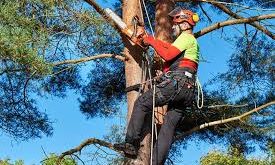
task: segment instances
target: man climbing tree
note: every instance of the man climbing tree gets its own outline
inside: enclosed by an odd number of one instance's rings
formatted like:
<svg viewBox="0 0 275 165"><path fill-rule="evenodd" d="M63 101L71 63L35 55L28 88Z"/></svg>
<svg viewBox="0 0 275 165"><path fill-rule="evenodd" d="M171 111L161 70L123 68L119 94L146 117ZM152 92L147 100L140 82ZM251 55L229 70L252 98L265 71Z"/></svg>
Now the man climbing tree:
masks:
<svg viewBox="0 0 275 165"><path fill-rule="evenodd" d="M196 38L204 35L208 33L212 34L217 38L216 34L210 32L214 31L219 32L219 36L232 38L231 33L224 27L235 25L244 33L239 37L246 37L238 42L237 51L230 67L234 67L229 71L235 71L225 75L226 81L230 80L229 86L234 85L229 91L237 90L236 86L242 86L242 83L247 77L241 78L247 73L255 78L259 70L254 71L251 62L253 61L257 64L261 64L265 66L270 66L257 57L260 54L264 54L266 58L262 58L266 61L270 55L268 51L264 52L266 50L270 50L268 42L258 42L260 38L259 34L268 36L274 40L274 36L269 27L270 23L266 23L265 19L269 19L274 18L274 14L267 14L255 15L252 12L249 16L243 13L247 12L238 13L244 9L241 4L230 4L220 1L189 1L184 0L180 1L160 0L153 2L146 1L145 3L138 0L130 0L132 1L122 0L118 8L121 9L121 14L119 15L127 27L131 27L134 18L137 16L141 18L146 15L146 7L142 7L150 4L151 14L149 11L149 16L144 17L153 20L155 15L155 26L156 38L163 41L172 42L171 36L172 25L168 18L168 14L176 3L185 7L201 13L202 19L204 19L205 27L194 34ZM206 92L205 103L210 106L205 106L203 110L193 109L192 111L188 109L184 111L184 118L181 122L181 130L177 129L177 135L176 142L186 144L190 138L197 137L203 141L207 140L214 141L221 139L243 151L247 150L244 147L248 146L249 140L254 140L262 144L270 139L267 133L262 133L261 128L266 128L260 123L251 115L275 103L268 101L273 100L273 96L258 103L264 105L258 108L250 105L246 100L246 96L241 98L235 98L231 95L225 94L224 87L220 88L223 95L217 95L217 92L210 93ZM120 51L113 55L108 54L108 57L119 57L123 63L123 68L125 72L125 84L113 87L110 82L116 82L117 78L115 75L95 78L101 74L91 74L94 81L84 88L84 94L81 100L81 111L91 116L106 114L106 106L115 111L107 111L112 113L119 109L112 106L122 102L121 93L125 93L123 89L136 85L146 80L142 75L143 71L142 66L142 50L139 46L131 44L129 40L129 36L125 37L124 32L114 27L121 35L124 48L122 55L117 55ZM137 143L137 148L140 147L138 152L137 159L125 159L123 154L119 155L120 161L113 164L149 164L150 154L150 134L146 134L145 138L140 137L141 143ZM71 155L81 150L86 146L93 144L103 146L121 153L121 152L114 148L113 143L117 143L122 142L119 140L106 140L109 142L93 138L86 140L77 147L61 154L60 159L67 155ZM152 45L160 55L165 59L170 49L176 52L184 51L182 47L182 42L178 45L175 43L171 46L167 45L163 55L157 47L161 47L160 41L149 36L144 38L144 43ZM140 93L136 91L131 91L127 93L127 122L135 116L132 112L136 98ZM162 87L158 84L156 93L169 87L174 88L173 83L180 86L180 82L175 81L176 77L181 77L185 75L172 75L170 83L164 81L163 85L166 85L167 87ZM88 3L101 15L106 18L104 11L94 0L84 0ZM217 110L208 108L213 105L228 105L232 103L242 104L247 102L246 108L231 108L231 106L217 106ZM139 104L142 108L134 108L142 110L138 113L150 114L150 110L153 109L153 103L150 101L150 107L144 112L142 112L145 103ZM135 144L130 145L125 143L120 146L123 149L132 148L133 156L136 153ZM169 160L173 161L173 157L179 157L172 155L181 145L175 145L175 148L171 149ZM175 71L172 64L178 56L175 52L175 57L170 56L170 71ZM258 77L262 79L268 74L260 72ZM115 102L110 102L111 98L120 98ZM250 49L255 55L251 56L247 53ZM98 67L91 73L100 73ZM170 107L169 113L176 113L176 111ZM160 136L154 148L158 148L158 143L161 139ZM247 92L247 96L251 96L249 90L243 89ZM181 62L186 60L178 60L180 61L176 67L180 67ZM252 48L260 43L262 50L258 47ZM167 148L161 151L167 152L169 148L170 143ZM157 98L151 93L150 99ZM245 65L244 72L239 72L242 68ZM221 11L226 15L219 16ZM253 92L255 88L249 84ZM263 70L271 73L268 68ZM194 65L190 65L196 68L196 59ZM117 94L113 89L119 89ZM145 120L144 125L150 125ZM179 25L174 28L183 28ZM227 14L232 18L228 20ZM99 86L99 81L104 85ZM124 72L118 72L121 76ZM142 101L136 101L136 105ZM266 26L259 22L268 24ZM253 127L253 132L251 129L251 123ZM265 3L258 3L264 6ZM224 84L223 81L216 81ZM206 54L208 59L210 54ZM271 82L269 78L266 82ZM189 88L184 90L189 92ZM175 117L171 121L175 122ZM119 10L114 13L120 13ZM245 24L243 26L236 24ZM186 70L191 74L193 72ZM251 79L249 76L248 83ZM149 95L150 91L145 94ZM218 52L214 53L218 56ZM104 76L106 72L105 66ZM263 67L255 67L261 69ZM180 97L179 93L176 97ZM166 128L163 125L162 129ZM250 2L257 2L251 0ZM178 49L171 49L175 47ZM106 88L111 86L113 88ZM111 24L109 20L107 22Z"/></svg>
<svg viewBox="0 0 275 165"><path fill-rule="evenodd" d="M0 114L1 118L0 129L2 133L24 140L50 135L54 132L51 120L40 104L41 98L72 96L71 90L79 94L79 110L89 119L96 117L120 117L127 113L127 122L129 122L135 101L140 92L135 91L125 92L124 89L140 83L146 81L147 76L142 77L144 60L141 48L129 42L129 36L125 36L122 30L113 25L111 20L105 21L106 15L103 8L106 5L95 0L69 0L65 1L55 0L2 0L0 4L0 43L0 67ZM205 102L203 109L182 110L184 118L177 126L175 144L171 149L167 160L177 162L181 156L178 152L195 137L199 141L215 143L219 140L243 153L247 153L256 144L264 148L269 141L274 142L274 99L274 20L274 1L258 0L161 0L154 1L128 0L116 0L112 8L130 29L134 18L138 16L144 25L149 25L148 20L154 20L154 25L156 40L149 36L144 39L144 43L153 46L166 61L170 62L170 80L164 76L165 80L157 86L157 94L162 93L172 94L166 88L171 87L176 92L183 85L180 78L196 72L196 61L191 58L179 59L178 64L173 65L181 56L187 57L187 50L182 49L183 43L168 45L164 50L162 41L172 43L172 22L169 18L168 13L173 10L175 4L200 13L202 24L194 34L196 38L201 37L202 46L206 46L203 60L218 66L211 68L206 64L207 70L202 67L200 59L200 74L208 78L213 77L206 73L212 73L216 78L204 84ZM93 155L97 158L89 157L92 161L97 161L108 156L102 163L89 162L88 164L106 164L106 160L113 164L123 164L149 165L151 136L148 132L142 142L136 159L124 159L124 154L113 148L113 143L120 143L124 126L129 125L125 121L125 125L120 123L119 130L111 131L112 138L95 139L96 135L92 134L90 138L68 152L60 153L60 160L66 156L71 155L79 161L83 147L94 146L117 151L115 155L107 156L108 152L102 151L102 156L98 156L98 149ZM173 75L182 66L189 62L191 67L183 75ZM123 103L127 104L127 111L118 112L119 108ZM173 105L167 115L176 113L174 105L168 101L167 104ZM181 55L168 56L171 47L171 52L182 52ZM109 158L120 159L119 163L112 163ZM179 92L174 99L186 98ZM182 90L192 93L186 84ZM161 149L157 146L159 151L167 152L169 148ZM174 28L182 28L184 24L178 24ZM141 113L150 114L151 105L148 110ZM61 110L55 107L56 113L61 114ZM163 145L166 141L162 144L160 136L157 144ZM188 160L188 155L184 154L183 160ZM165 120L175 122L175 118L171 118ZM190 83L191 88L193 80L186 78ZM144 124L150 126L150 122L144 121ZM226 59L229 60L227 65L223 63ZM228 72L222 71L228 66ZM241 105L233 108L232 104ZM221 49L215 49L218 44ZM217 75L218 72L225 72ZM213 70L209 72L208 68Z"/></svg>
<svg viewBox="0 0 275 165"><path fill-rule="evenodd" d="M199 47L197 41L193 35L193 28L199 20L198 15L189 10L184 9L179 6L168 14L173 18L173 35L178 38L172 44L156 39L152 36L147 36L143 39L144 44L152 46L165 62L164 71L165 72L161 78L161 81L157 84L155 90L154 88L149 90L140 96L135 103L133 112L127 130L125 143L115 145L115 148L123 150L126 155L136 157L140 143L144 122L145 116L151 114L155 106L162 106L168 103L168 111L164 118L164 122L160 129L158 137L153 150L152 164L156 165L163 164L173 141L173 137L175 129L182 116L185 108L191 105L193 101L195 81L199 59Z"/></svg>

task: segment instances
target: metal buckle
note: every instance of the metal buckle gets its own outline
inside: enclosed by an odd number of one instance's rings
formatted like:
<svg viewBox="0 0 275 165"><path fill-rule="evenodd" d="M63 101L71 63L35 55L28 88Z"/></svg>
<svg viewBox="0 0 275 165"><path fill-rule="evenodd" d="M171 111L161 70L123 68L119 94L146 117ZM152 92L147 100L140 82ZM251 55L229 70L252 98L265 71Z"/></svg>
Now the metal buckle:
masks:
<svg viewBox="0 0 275 165"><path fill-rule="evenodd" d="M190 78L194 77L193 76L193 74L187 71L186 72L185 70L184 75Z"/></svg>
<svg viewBox="0 0 275 165"><path fill-rule="evenodd" d="M172 73L172 71L169 71L165 73L165 77L170 78Z"/></svg>

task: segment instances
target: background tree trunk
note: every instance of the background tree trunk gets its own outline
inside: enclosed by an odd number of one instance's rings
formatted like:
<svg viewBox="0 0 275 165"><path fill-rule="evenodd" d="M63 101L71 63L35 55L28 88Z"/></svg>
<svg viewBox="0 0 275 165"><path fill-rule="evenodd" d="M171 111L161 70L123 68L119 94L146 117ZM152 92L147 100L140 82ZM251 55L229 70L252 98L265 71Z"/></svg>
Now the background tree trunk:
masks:
<svg viewBox="0 0 275 165"><path fill-rule="evenodd" d="M171 19L168 15L169 12L173 9L175 4L170 0L158 0L160 1L156 1L156 13L155 18L156 16L155 24L156 22L155 31L155 36L156 38L167 42L172 42L173 40L171 33L172 35L172 24ZM157 111L156 116L156 120L157 124L162 124L163 122L163 118L167 110L167 106L162 106L164 107L157 107L156 110ZM162 70L162 63L160 62L156 62L154 66L155 69L158 70ZM155 57L156 61L161 61L160 57L156 54Z"/></svg>
<svg viewBox="0 0 275 165"><path fill-rule="evenodd" d="M172 21L168 14L174 7L174 2L170 0L159 0L157 1L156 2L156 19L155 35L157 39L160 39L167 42L172 42L173 40L171 33L172 34Z"/></svg>

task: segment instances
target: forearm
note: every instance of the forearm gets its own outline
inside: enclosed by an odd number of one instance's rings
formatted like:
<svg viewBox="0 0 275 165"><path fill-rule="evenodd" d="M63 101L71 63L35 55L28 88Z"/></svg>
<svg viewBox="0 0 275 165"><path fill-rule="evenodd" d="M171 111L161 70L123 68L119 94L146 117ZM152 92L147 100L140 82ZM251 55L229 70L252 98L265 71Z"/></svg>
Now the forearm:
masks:
<svg viewBox="0 0 275 165"><path fill-rule="evenodd" d="M166 61L169 61L173 59L180 53L182 52L174 46L169 43L156 39L152 38L154 37L149 36L147 40L147 43L153 47L159 55L162 58Z"/></svg>

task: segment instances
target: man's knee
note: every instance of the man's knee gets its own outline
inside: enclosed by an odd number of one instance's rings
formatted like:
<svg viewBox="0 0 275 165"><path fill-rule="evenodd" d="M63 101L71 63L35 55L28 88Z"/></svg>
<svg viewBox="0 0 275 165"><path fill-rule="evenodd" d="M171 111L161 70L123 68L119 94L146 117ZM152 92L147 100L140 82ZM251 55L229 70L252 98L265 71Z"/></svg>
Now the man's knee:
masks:
<svg viewBox="0 0 275 165"><path fill-rule="evenodd" d="M140 96L138 98L135 102L134 106L139 109L141 108L141 110L146 111L152 109L153 101L152 95L149 94L151 93L146 93L144 94L143 94Z"/></svg>
<svg viewBox="0 0 275 165"><path fill-rule="evenodd" d="M146 105L146 98L145 97L141 95L142 96L139 96L137 100L135 102L134 106L136 107L140 107L144 106L145 103Z"/></svg>

